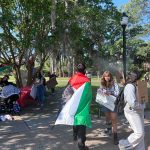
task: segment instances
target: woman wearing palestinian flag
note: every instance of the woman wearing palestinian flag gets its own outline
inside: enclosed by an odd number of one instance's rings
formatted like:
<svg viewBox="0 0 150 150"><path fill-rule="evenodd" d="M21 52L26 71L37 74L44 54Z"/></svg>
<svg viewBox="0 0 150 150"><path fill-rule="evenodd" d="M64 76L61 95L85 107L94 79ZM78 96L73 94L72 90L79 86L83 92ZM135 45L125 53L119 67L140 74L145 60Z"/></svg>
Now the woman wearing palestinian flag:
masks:
<svg viewBox="0 0 150 150"><path fill-rule="evenodd" d="M63 107L55 123L55 125L59 124L72 125L73 127L73 132L74 140L78 140L78 144L79 150L87 150L88 148L89 147L85 146L86 136L86 127L91 127L91 120L89 112L90 103L92 99L92 91L90 81L85 75L85 70L86 68L84 64L78 64L77 67L77 71L75 75L71 77L68 83L68 85L64 91L62 98L63 100Z"/></svg>

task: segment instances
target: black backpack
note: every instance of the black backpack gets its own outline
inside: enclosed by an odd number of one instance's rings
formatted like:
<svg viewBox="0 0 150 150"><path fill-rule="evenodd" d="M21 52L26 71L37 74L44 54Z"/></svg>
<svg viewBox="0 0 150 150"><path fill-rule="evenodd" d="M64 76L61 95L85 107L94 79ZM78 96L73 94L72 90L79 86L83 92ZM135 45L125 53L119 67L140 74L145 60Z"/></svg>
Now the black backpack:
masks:
<svg viewBox="0 0 150 150"><path fill-rule="evenodd" d="M124 110L124 108L126 104L126 102L124 100L124 86L123 88L120 92L116 98L115 104L115 108L118 114L122 114Z"/></svg>
<svg viewBox="0 0 150 150"><path fill-rule="evenodd" d="M124 112L124 108L126 104L126 103L124 99L124 90L125 86L124 86L116 98L115 104L115 108L118 114L122 114ZM134 84L130 83L130 84L134 85L136 91L136 86Z"/></svg>

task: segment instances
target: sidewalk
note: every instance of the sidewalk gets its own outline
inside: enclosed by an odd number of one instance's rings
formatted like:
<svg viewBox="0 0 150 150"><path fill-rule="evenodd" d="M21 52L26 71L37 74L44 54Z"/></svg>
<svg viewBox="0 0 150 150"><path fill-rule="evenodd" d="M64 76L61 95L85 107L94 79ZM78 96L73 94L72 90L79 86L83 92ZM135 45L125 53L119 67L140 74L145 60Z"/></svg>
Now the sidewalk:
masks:
<svg viewBox="0 0 150 150"><path fill-rule="evenodd" d="M15 120L13 121L0 122L0 150L78 150L77 143L72 140L72 126L67 126L59 125L61 126L56 126L52 129L54 123L56 118L57 107L56 107L58 102L55 97L50 96L46 101L51 105L46 105L45 109L42 111L36 106L29 107L22 111L21 116L15 116ZM93 126L91 129L87 129L87 140L86 144L90 150L118 150L118 146L113 145L112 141L112 137L106 136L103 131L105 127L104 122L104 117L100 118L92 117ZM150 112L146 112L145 127L145 133L146 131L145 138L146 150L150 150ZM119 131L118 129L119 138L124 138L128 136L131 130L126 125L122 125L122 122L124 122L124 116L119 119ZM57 100L59 94L57 92Z"/></svg>

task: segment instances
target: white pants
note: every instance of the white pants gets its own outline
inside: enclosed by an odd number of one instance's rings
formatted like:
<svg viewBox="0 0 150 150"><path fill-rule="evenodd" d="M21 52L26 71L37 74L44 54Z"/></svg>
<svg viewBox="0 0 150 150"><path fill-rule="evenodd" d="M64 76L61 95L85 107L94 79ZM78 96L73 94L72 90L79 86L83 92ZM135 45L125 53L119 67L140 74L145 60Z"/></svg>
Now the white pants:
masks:
<svg viewBox="0 0 150 150"><path fill-rule="evenodd" d="M126 150L126 149L135 150L145 150L144 137L144 111L142 110L136 110L138 111L132 110L124 110L124 112L125 116L129 123L133 131L126 140L121 140L119 141L119 145L123 144L123 145L128 148L123 148Z"/></svg>

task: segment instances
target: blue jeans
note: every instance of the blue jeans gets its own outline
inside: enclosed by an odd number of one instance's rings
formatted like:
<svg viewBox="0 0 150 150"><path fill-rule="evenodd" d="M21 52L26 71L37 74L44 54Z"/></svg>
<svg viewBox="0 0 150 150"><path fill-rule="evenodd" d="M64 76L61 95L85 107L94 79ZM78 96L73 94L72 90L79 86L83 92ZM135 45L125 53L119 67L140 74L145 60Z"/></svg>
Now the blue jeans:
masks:
<svg viewBox="0 0 150 150"><path fill-rule="evenodd" d="M45 104L44 103L45 95L46 89L45 91L45 86L41 84L37 86L37 89L36 98L40 104L41 105Z"/></svg>

